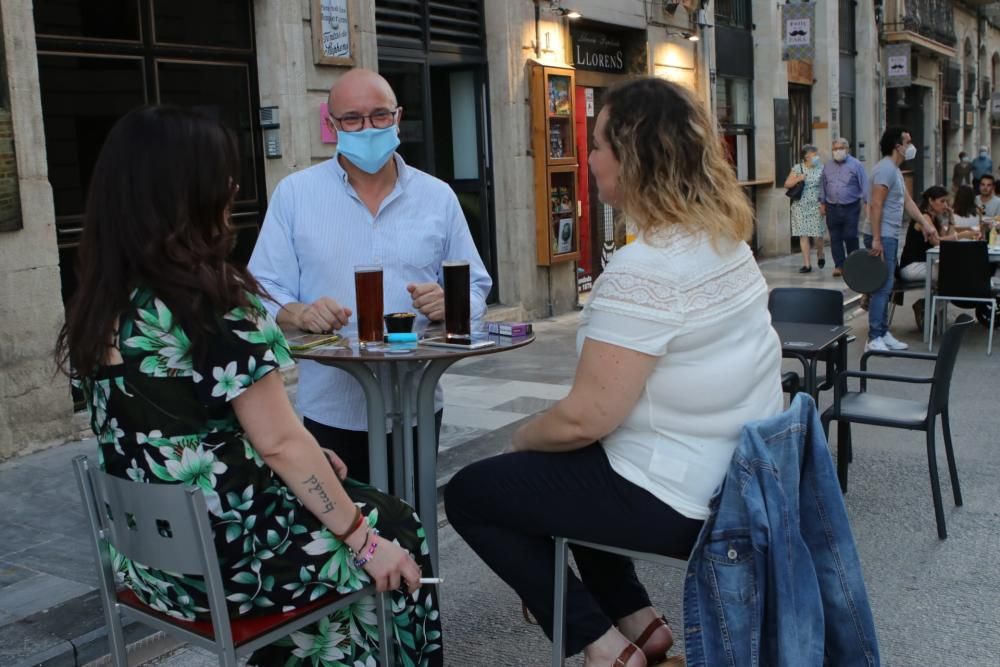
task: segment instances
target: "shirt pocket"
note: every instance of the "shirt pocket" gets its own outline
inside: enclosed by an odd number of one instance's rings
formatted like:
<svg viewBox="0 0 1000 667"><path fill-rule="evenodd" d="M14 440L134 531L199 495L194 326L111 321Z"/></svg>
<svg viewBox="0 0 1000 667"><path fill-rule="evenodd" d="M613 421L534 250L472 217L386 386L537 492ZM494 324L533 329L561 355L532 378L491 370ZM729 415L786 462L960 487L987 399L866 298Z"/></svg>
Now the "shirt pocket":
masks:
<svg viewBox="0 0 1000 667"><path fill-rule="evenodd" d="M444 241L443 236L431 230L407 230L399 235L397 242L398 253L401 263L408 268L420 271L431 271L436 275L443 259Z"/></svg>

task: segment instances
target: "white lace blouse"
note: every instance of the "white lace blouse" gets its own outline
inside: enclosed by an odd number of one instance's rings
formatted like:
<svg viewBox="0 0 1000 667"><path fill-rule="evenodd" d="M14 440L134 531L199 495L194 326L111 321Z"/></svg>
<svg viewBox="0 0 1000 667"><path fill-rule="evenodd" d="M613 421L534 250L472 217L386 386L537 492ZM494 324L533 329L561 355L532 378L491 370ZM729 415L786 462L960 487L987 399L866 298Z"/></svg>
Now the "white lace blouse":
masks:
<svg viewBox="0 0 1000 667"><path fill-rule="evenodd" d="M745 422L777 415L784 407L780 384L781 346L767 309L768 289L746 243L723 243L717 252L705 236L673 228L648 241L641 238L616 253L597 282L581 317L577 341L578 354L587 338L661 357L636 405L623 424L602 441L613 470L690 518L707 519L710 496L724 478Z"/></svg>

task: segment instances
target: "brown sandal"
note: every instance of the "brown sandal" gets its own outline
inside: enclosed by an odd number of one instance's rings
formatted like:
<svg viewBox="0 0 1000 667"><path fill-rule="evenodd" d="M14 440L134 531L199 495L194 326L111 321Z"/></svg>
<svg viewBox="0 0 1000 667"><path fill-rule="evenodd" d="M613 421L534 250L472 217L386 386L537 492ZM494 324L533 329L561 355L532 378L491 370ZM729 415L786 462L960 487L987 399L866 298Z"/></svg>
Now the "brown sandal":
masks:
<svg viewBox="0 0 1000 667"><path fill-rule="evenodd" d="M631 643L625 647L625 648L612 665L612 667L626 667L631 658L639 649L635 644Z"/></svg>
<svg viewBox="0 0 1000 667"><path fill-rule="evenodd" d="M646 643L656 631L663 627L665 627L669 633L669 638L666 646L662 653L654 656L647 655L648 663L653 664L665 660L667 653L673 645L674 641L672 630L665 616L652 620L645 629L634 642L638 647L643 648Z"/></svg>

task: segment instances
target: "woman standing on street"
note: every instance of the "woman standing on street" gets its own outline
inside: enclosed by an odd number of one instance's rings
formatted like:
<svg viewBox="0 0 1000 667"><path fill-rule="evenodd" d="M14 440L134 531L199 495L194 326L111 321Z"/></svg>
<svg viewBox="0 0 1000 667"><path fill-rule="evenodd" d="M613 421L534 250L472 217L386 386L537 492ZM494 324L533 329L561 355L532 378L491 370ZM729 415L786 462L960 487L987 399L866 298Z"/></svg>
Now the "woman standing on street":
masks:
<svg viewBox="0 0 1000 667"><path fill-rule="evenodd" d="M800 199L791 203L791 225L792 235L799 237L800 248L803 258L803 266L799 269L800 274L812 272L810 237L816 237L817 266L821 269L825 266L824 245L825 224L820 209L820 182L822 171L822 164L816 146L807 145L802 148L801 155L802 162L794 166L785 181L784 188L790 188L799 183L805 183Z"/></svg>

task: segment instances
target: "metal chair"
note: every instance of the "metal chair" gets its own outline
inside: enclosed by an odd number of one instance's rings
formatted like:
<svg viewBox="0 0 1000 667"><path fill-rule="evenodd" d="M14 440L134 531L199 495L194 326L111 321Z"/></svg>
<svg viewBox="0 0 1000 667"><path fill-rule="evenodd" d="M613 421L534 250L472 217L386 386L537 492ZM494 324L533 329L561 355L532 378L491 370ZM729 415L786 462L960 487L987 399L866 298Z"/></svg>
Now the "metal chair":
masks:
<svg viewBox="0 0 1000 667"><path fill-rule="evenodd" d="M772 320L816 324L843 325L844 295L838 290L811 288L775 288L769 294L768 307ZM816 389L823 390L831 388L836 371L836 354L832 351L821 358L826 362L826 380ZM787 372L782 375L782 389L793 397L801 384L801 378L793 372Z"/></svg>
<svg viewBox="0 0 1000 667"><path fill-rule="evenodd" d="M392 625L387 616L391 606L385 594L376 594L373 585L345 595L331 594L293 611L231 620L227 611L225 594L205 499L201 489L180 485L139 483L111 476L90 466L86 455L73 458L75 472L91 528L92 544L98 567L99 590L108 630L111 657L115 667L128 667L121 616L128 615L154 628L174 635L191 644L215 652L224 667L236 667L240 658L365 597L375 595L380 642L380 664L392 665L392 641L384 641ZM211 621L188 622L161 613L142 603L130 589L116 590L109 545L129 559L160 570L204 577Z"/></svg>
<svg viewBox="0 0 1000 667"><path fill-rule="evenodd" d="M562 537L555 537L555 577L552 646L552 659L551 663L553 667L562 667L565 659L565 637L566 593L568 570L568 559L569 545L573 544L630 558L675 567L679 565L686 568L686 559L677 558L654 553L634 551L616 547Z"/></svg>
<svg viewBox="0 0 1000 667"><path fill-rule="evenodd" d="M838 421L837 458L838 476L842 489L846 494L851 447L850 423L857 423L921 431L925 431L928 466L938 535L943 541L947 536L937 466L935 436L936 418L940 415L955 505L963 505L951 436L948 410L951 379L963 336L973 321L968 315L963 315L945 333L938 353L883 351L868 351L862 356L859 371L846 370L840 373L834 387L834 403L822 416L823 427L828 437L830 421ZM933 376L909 376L868 372L867 366L868 359L874 356L935 361ZM867 391L867 380L929 384L930 391L927 403L874 394ZM860 391L852 392L847 390L847 378L860 378Z"/></svg>
<svg viewBox="0 0 1000 667"><path fill-rule="evenodd" d="M887 326L891 326L893 319L895 310L897 306L902 306L904 302L904 297L906 292L919 290L922 294L925 285L923 280L915 281L908 281L901 278L897 271L890 297L887 321Z"/></svg>
<svg viewBox="0 0 1000 667"><path fill-rule="evenodd" d="M986 242L964 241L945 241L940 244L940 259L937 290L931 305L930 335L928 349L933 349L935 319L938 308L938 302L943 302L945 307L941 315L946 321L947 315L947 306L950 302L959 308L974 309L981 305L988 307L990 313L987 354L991 356L993 335L997 306L996 293L991 286L990 278L992 273Z"/></svg>

